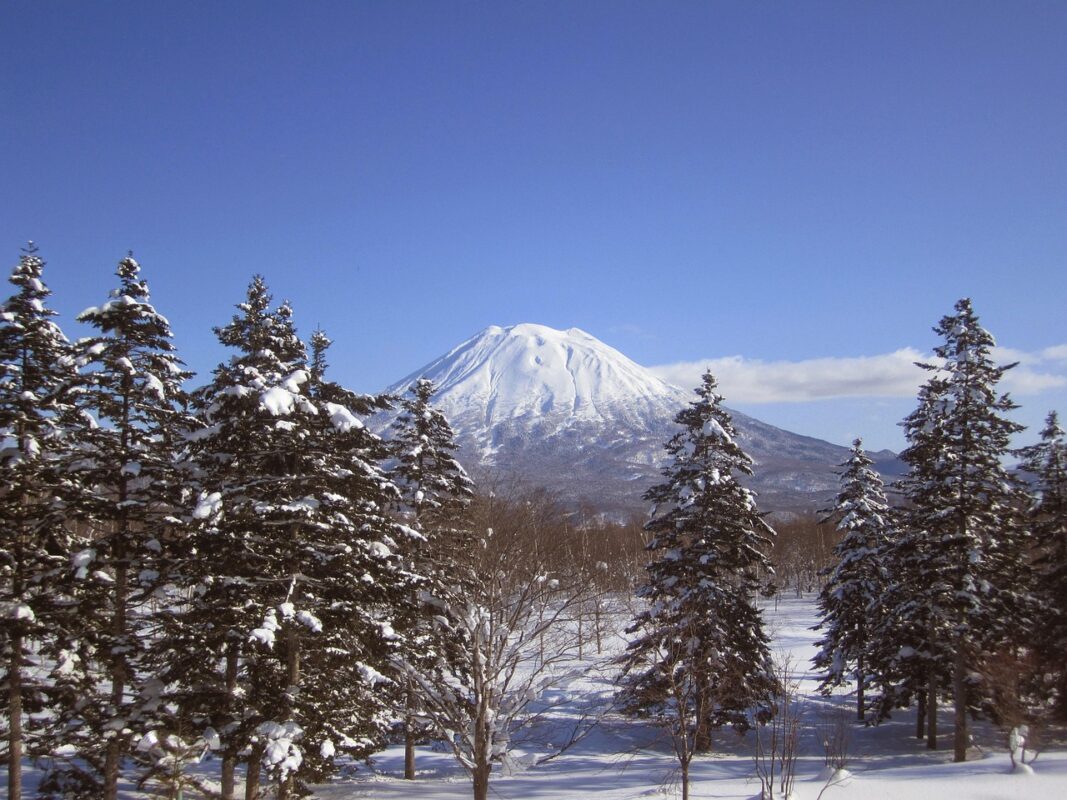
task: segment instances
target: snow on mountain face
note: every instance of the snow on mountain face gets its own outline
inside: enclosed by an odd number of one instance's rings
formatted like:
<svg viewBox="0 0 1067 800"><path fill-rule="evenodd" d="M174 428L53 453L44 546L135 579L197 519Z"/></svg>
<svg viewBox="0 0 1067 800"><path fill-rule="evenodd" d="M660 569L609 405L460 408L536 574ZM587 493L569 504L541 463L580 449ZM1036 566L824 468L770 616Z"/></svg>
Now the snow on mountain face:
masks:
<svg viewBox="0 0 1067 800"><path fill-rule="evenodd" d="M434 401L455 428L461 461L477 476L488 467L497 477L518 478L526 484L547 487L569 503L591 502L601 510L619 512L642 510L644 490L658 481L664 442L677 430L673 417L693 398L692 393L670 385L593 336L576 328L561 331L537 324L520 324L504 328L491 326L386 390L400 396L417 378L429 378L437 388ZM784 431L733 411L740 445L756 460L756 475L750 484L760 492L762 508L808 508L832 495L838 485L834 468L848 457L848 449Z"/></svg>
<svg viewBox="0 0 1067 800"><path fill-rule="evenodd" d="M591 335L576 328L561 331L537 324L521 324L503 328L493 325L389 389L389 393L401 393L420 376L432 380L437 389L434 401L465 440L478 439L482 458L491 457L506 439L502 432L530 431L547 438L574 429L598 428L610 437L613 431L647 430L658 426L665 415L672 417L688 398L685 392L669 385Z"/></svg>

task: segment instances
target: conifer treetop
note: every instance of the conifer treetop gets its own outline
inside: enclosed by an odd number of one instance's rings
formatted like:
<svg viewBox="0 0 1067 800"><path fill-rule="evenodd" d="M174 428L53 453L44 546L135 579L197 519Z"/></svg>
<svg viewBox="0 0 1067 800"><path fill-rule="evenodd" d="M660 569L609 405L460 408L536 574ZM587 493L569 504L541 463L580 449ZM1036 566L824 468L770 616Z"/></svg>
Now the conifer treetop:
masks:
<svg viewBox="0 0 1067 800"><path fill-rule="evenodd" d="M663 472L665 481L649 490L644 497L654 504L646 529L650 533L648 581L637 593L648 601L648 608L637 614L628 632L637 634L622 661L621 696L624 707L635 712L672 715L676 723L693 711L673 707L670 688L679 676L693 683L693 701L706 717L697 721L701 739L709 728L730 724L744 731L754 715L761 718L774 685L766 634L754 599L762 576L771 572L765 551L774 533L756 508L754 494L740 485L734 473L751 474L751 461L735 441L735 431L711 371L704 373L694 401L674 418L682 428L664 446L671 460ZM677 643L686 643L679 653Z"/></svg>
<svg viewBox="0 0 1067 800"><path fill-rule="evenodd" d="M1039 492L1036 505L1039 506L1053 499L1048 495L1058 490L1067 489L1067 435L1059 422L1058 413L1054 410L1049 412L1040 435L1040 443L1019 449L1016 454L1022 459L1018 468L1036 477Z"/></svg>
<svg viewBox="0 0 1067 800"><path fill-rule="evenodd" d="M455 456L456 446L453 430L442 412L431 404L436 388L431 380L420 378L410 386L409 395L400 400L401 411L393 425L394 434L393 447L398 463L394 471L409 504L417 517L426 512L467 505L473 494L473 483Z"/></svg>
<svg viewBox="0 0 1067 800"><path fill-rule="evenodd" d="M77 380L71 344L53 319L58 314L46 305L51 292L43 281L44 260L40 258L36 247L31 241L24 249L8 280L18 290L0 306L0 415L0 431L13 438L4 444L0 457L7 464L35 458L42 452L42 439L60 433L59 414L70 410L68 392Z"/></svg>

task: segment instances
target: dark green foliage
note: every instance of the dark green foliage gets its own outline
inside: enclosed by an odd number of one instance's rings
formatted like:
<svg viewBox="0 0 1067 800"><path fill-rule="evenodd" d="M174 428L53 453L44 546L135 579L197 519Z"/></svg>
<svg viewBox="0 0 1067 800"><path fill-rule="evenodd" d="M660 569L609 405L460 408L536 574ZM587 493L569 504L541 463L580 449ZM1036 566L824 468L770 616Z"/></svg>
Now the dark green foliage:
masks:
<svg viewBox="0 0 1067 800"><path fill-rule="evenodd" d="M828 694L832 688L854 680L857 686L859 718L864 714L864 692L872 678L868 667L871 633L878 625L873 613L889 578L883 562L890 525L890 514L881 478L871 469L872 461L864 452L861 439L855 439L849 460L842 464L841 488L827 522L833 520L843 536L835 548L836 565L825 573L827 580L820 594L819 605L821 620L817 628L826 631L817 644L821 648L813 660L816 667L826 673L819 687Z"/></svg>
<svg viewBox="0 0 1067 800"><path fill-rule="evenodd" d="M645 497L653 503L653 515L645 528L652 536L647 548L653 559L648 567L648 583L638 593L649 603L628 631L638 634L624 655L620 694L624 708L633 713L667 718L681 724L692 718L697 749L707 749L709 729L728 724L744 731L752 718L765 716L776 686L761 615L755 604L761 580L770 570L764 553L774 533L756 509L754 495L738 483L735 474L751 474L751 461L737 444L731 419L721 405L714 378L708 372L696 392L699 398L676 416L676 422L684 428L665 445L672 462L664 471L666 481L650 490ZM686 697L687 708L677 707L677 697Z"/></svg>
<svg viewBox="0 0 1067 800"><path fill-rule="evenodd" d="M1033 641L1039 655L1042 675L1046 676L1044 690L1049 693L1061 716L1067 716L1067 440L1055 412L1049 412L1039 443L1020 450L1021 468L1033 476L1035 495L1029 510L1029 519L1036 555L1034 563L1034 589L1036 612Z"/></svg>
<svg viewBox="0 0 1067 800"><path fill-rule="evenodd" d="M365 756L377 749L388 721L382 688L389 659L403 644L393 625L396 609L406 604L412 580L399 557L401 530L384 515L397 492L377 465L386 455L382 444L356 416L381 405L324 379L326 338L316 338L316 356L309 365L286 304L273 311L264 281L255 277L231 324L217 330L219 340L237 352L215 370L212 382L194 395L201 428L192 438L190 450L199 498L190 512L196 528L181 576L193 599L168 621L169 637L176 649L168 679L185 688L177 701L196 728L219 736L219 750L230 759L249 746L253 772L260 760L285 793L331 771L335 753Z"/></svg>
<svg viewBox="0 0 1067 800"><path fill-rule="evenodd" d="M91 539L79 554L72 592L78 622L70 643L79 649L79 659L65 680L66 700L56 709L65 744L79 753L78 765L58 765L58 770L85 769L82 779L98 787L96 796L115 798L121 763L131 755L134 742L146 730L154 697L144 682L147 673L146 646L155 632L150 601L166 578L164 544L181 534L176 512L182 505L184 479L176 465L176 454L190 427L182 384L188 376L176 354L168 321L154 310L138 264L129 256L118 263L119 283L102 306L87 309L77 318L97 330L96 334L78 342L76 350L83 374L77 405L96 422L81 435L76 455L69 467L81 490L67 509Z"/></svg>
<svg viewBox="0 0 1067 800"><path fill-rule="evenodd" d="M986 692L973 678L990 654L1019 642L1029 629L1030 599L1027 591L1026 532L1017 513L1023 503L1018 483L1004 466L1011 436L1022 428L1004 416L1016 407L1007 395L999 395L996 388L1007 369L991 362L992 336L981 327L968 299L964 299L934 329L944 340L934 351L942 363L922 366L935 373L920 391L918 409L903 422L910 446L902 454L910 469L900 486L908 502L900 535L894 539L889 564L894 580L887 590L881 651L882 669L902 682L897 694L907 696L925 682L928 706L935 706L938 696L950 688L956 707L956 758L966 757L966 709L977 707Z"/></svg>
<svg viewBox="0 0 1067 800"><path fill-rule="evenodd" d="M395 463L391 475L402 493L401 515L417 534L406 539L405 554L410 570L421 577L417 600L411 604L410 613L399 620L410 645L403 667L436 675L432 680L439 683L462 672L465 661L463 650L468 646L462 625L456 624L452 598L474 595L475 580L471 547L477 546L466 511L473 495L473 483L455 457L456 446L452 429L442 413L430 404L435 390L431 381L420 379L413 384L408 395L400 400L401 412L393 424L392 455ZM399 704L404 707L407 777L414 777L414 739L427 735L433 726L419 722L416 712L421 705L415 681L406 678Z"/></svg>
<svg viewBox="0 0 1067 800"><path fill-rule="evenodd" d="M50 292L42 280L44 264L31 242L9 278L17 290L0 307L0 545L0 634L4 691L2 699L3 752L10 761L8 795L18 798L21 788L20 762L22 752L49 749L38 726L23 732L25 715L40 711L53 684L37 667L30 642L54 653L61 645L60 632L70 629L72 620L63 586L73 554L81 548L81 538L66 522L66 503L72 488L62 467L77 432L84 427L74 407L72 392L78 380L71 346L52 318L56 315L46 305Z"/></svg>

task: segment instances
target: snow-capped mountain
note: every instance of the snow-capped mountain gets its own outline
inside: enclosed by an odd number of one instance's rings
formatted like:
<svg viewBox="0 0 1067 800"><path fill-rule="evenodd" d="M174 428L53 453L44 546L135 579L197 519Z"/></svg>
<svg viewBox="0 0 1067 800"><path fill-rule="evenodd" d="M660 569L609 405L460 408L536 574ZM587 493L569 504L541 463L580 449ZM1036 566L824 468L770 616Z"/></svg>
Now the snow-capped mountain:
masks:
<svg viewBox="0 0 1067 800"><path fill-rule="evenodd" d="M584 502L602 511L619 512L644 509L643 492L658 480L664 443L676 429L673 418L692 397L690 392L666 383L610 346L576 327L563 331L536 324L520 324L504 328L492 325L389 388L388 393L402 395L417 378L430 378L438 389L434 401L455 428L461 460L476 477L491 471L495 477L544 486L572 503ZM756 461L756 474L751 484L760 494L761 507L771 509L808 508L832 495L838 486L834 468L848 457L848 449L779 429L733 411L741 444ZM895 461L891 453L881 454L886 467L890 472Z"/></svg>

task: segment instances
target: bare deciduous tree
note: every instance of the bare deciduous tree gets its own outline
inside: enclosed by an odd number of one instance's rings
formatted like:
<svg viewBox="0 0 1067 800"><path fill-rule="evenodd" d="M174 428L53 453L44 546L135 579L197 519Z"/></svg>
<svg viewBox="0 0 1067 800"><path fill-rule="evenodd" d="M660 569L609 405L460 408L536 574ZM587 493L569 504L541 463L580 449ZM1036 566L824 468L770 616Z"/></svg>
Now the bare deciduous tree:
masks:
<svg viewBox="0 0 1067 800"><path fill-rule="evenodd" d="M765 726L757 727L755 734L755 763L756 775L760 782L762 800L787 800L791 796L795 778L801 717L798 682L792 675L793 660L787 656L779 656L774 663L774 673L779 690L773 701L772 715Z"/></svg>
<svg viewBox="0 0 1067 800"><path fill-rule="evenodd" d="M527 499L514 503L491 498L477 512L497 524L483 527L484 534L474 554L476 580L474 587L455 591L442 587L441 596L425 599L442 610L439 621L456 626L456 636L465 643L457 664L428 671L403 662L399 665L417 685L425 714L436 727L456 758L471 777L474 800L487 799L491 772L497 763L509 770L542 762L564 751L587 731L593 717L581 712L574 716L569 733L560 738L558 729L542 755L517 761L510 753L519 743L532 741L540 722L557 706L544 697L550 689L564 685L590 669L577 658L582 643L574 621L595 590L579 570L553 570L548 567L560 542L552 543L543 524L554 518L538 501Z"/></svg>

